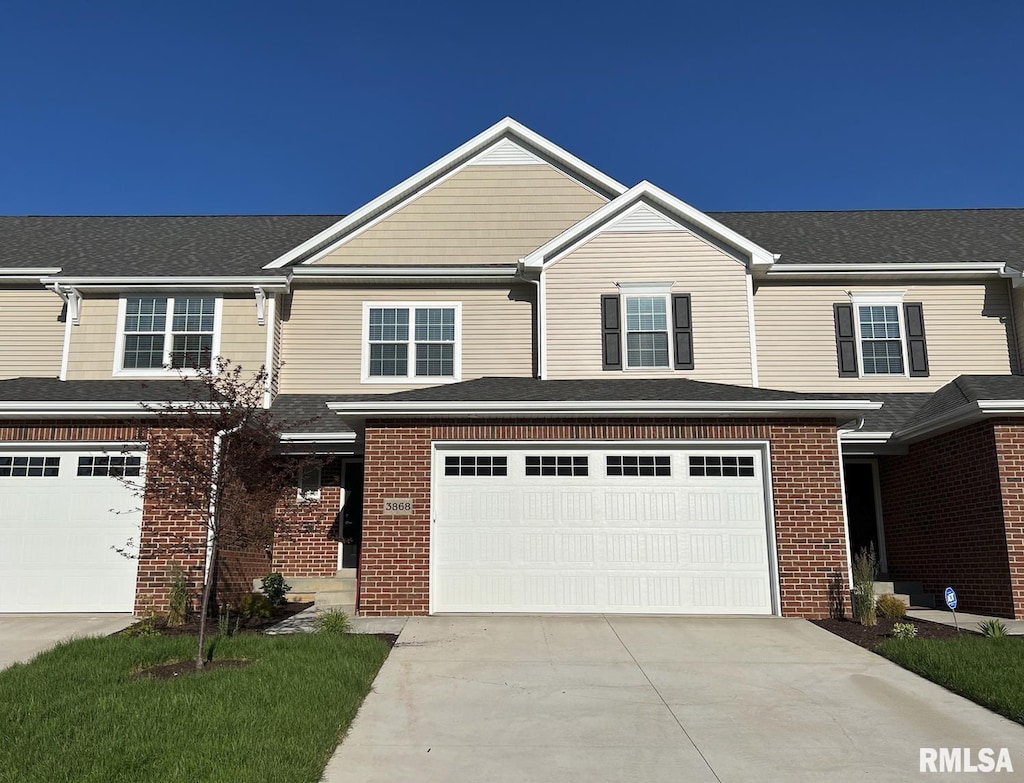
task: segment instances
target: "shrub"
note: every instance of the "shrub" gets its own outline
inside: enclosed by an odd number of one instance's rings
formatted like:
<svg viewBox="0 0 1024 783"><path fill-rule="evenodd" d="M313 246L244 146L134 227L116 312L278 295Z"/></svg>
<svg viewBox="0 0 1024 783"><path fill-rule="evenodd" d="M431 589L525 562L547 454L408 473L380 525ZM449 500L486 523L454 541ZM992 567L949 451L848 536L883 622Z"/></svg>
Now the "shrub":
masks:
<svg viewBox="0 0 1024 783"><path fill-rule="evenodd" d="M124 629L116 635L130 638L144 638L160 636L161 635L152 618L147 618Z"/></svg>
<svg viewBox="0 0 1024 783"><path fill-rule="evenodd" d="M278 572L272 572L263 577L261 584L261 590L273 606L279 605L285 603L285 594L290 590L291 586L286 583L282 574Z"/></svg>
<svg viewBox="0 0 1024 783"><path fill-rule="evenodd" d="M903 640L912 639L917 636L917 627L911 623L894 623L892 630L892 634L893 638Z"/></svg>
<svg viewBox="0 0 1024 783"><path fill-rule="evenodd" d="M853 559L853 611L855 619L865 626L875 626L877 621L875 605L874 586L874 581L877 574L877 558L873 543L866 549L861 549Z"/></svg>
<svg viewBox="0 0 1024 783"><path fill-rule="evenodd" d="M1002 638L1007 636L1008 630L1001 620L993 618L978 624L979 629L982 635L987 638Z"/></svg>
<svg viewBox="0 0 1024 783"><path fill-rule="evenodd" d="M218 627L218 631L221 636L228 637L232 636L238 632L241 620L241 616L237 614L233 626L231 620L230 607L225 604L221 609L217 617Z"/></svg>
<svg viewBox="0 0 1024 783"><path fill-rule="evenodd" d="M239 611L242 618L246 619L257 618L266 618L270 617L272 608L271 602L266 596L261 593L249 593L240 601Z"/></svg>
<svg viewBox="0 0 1024 783"><path fill-rule="evenodd" d="M348 615L339 609L329 609L317 613L315 621L317 632L327 634L344 634L349 632L350 628L350 621Z"/></svg>
<svg viewBox="0 0 1024 783"><path fill-rule="evenodd" d="M907 608L901 599L892 594L886 594L877 597L876 606L878 613L885 618L894 619L903 619L906 615Z"/></svg>
<svg viewBox="0 0 1024 783"><path fill-rule="evenodd" d="M188 582L184 570L176 566L171 573L171 584L168 597L168 603L167 626L176 627L183 625L187 620L189 604Z"/></svg>

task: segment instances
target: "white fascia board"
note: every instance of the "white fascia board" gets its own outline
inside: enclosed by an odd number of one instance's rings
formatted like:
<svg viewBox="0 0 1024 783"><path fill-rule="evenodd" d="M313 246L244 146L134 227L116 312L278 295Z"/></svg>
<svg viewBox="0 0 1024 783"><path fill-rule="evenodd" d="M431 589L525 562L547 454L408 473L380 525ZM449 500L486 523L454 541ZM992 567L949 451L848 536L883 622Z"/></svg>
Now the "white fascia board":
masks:
<svg viewBox="0 0 1024 783"><path fill-rule="evenodd" d="M647 181L642 181L523 258L524 265L528 267L546 267L551 266L601 230L616 217L632 207L641 200L645 199L685 222L692 223L725 244L733 247L750 257L752 265L767 265L774 262L775 255L701 211Z"/></svg>
<svg viewBox="0 0 1024 783"><path fill-rule="evenodd" d="M358 438L355 432L347 431L345 432L327 432L305 433L301 432L283 433L279 436L282 442L295 444L347 442L354 442Z"/></svg>
<svg viewBox="0 0 1024 783"><path fill-rule="evenodd" d="M461 165L507 134L516 136L544 153L570 170L576 171L585 179L589 179L611 193L620 194L626 191L625 186L514 120L506 117L462 145L296 247L266 265L265 269L281 268L375 216L382 211L391 208L413 195L435 178Z"/></svg>
<svg viewBox="0 0 1024 783"><path fill-rule="evenodd" d="M874 277L883 276L918 277L944 277L1013 276L1013 272L1008 272L1005 264L993 263L957 262L932 264L922 263L912 263L830 264L792 264L774 263L765 273L767 277L812 278L839 276L849 277L861 275Z"/></svg>
<svg viewBox="0 0 1024 783"><path fill-rule="evenodd" d="M511 279L518 275L518 265L511 265L494 267L486 266L464 266L448 269L436 267L417 267L386 265L372 266L296 266L289 270L295 280L333 280L342 279L348 281L391 279L397 280L494 279Z"/></svg>
<svg viewBox="0 0 1024 783"><path fill-rule="evenodd" d="M0 277L31 278L37 278L56 275L62 271L62 267L0 267Z"/></svg>
<svg viewBox="0 0 1024 783"><path fill-rule="evenodd" d="M852 430L840 429L839 434L842 443L875 443L882 444L887 443L893 436L893 431L874 431Z"/></svg>
<svg viewBox="0 0 1024 783"><path fill-rule="evenodd" d="M98 291L118 291L132 288L145 289L190 289L223 291L224 290L245 290L250 292L256 287L275 292L287 292L289 287L289 276L166 276L135 276L129 277L95 276L93 277L49 277L41 278L41 282L46 285L72 286L79 289Z"/></svg>
<svg viewBox="0 0 1024 783"><path fill-rule="evenodd" d="M646 401L445 401L441 402L377 401L352 403L344 402L327 402L326 407L340 415L363 416L386 415L390 416L451 415L498 415L515 414L553 416L591 416L598 414L640 416L653 415L704 416L711 414L723 416L750 415L848 417L882 408L882 403L865 400L803 400L799 401Z"/></svg>

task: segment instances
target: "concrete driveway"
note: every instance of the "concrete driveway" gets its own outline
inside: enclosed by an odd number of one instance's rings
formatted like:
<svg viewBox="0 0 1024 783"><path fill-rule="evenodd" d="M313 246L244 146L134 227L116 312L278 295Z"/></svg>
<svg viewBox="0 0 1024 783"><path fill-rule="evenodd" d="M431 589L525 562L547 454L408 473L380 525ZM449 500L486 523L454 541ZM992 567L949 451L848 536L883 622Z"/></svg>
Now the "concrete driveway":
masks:
<svg viewBox="0 0 1024 783"><path fill-rule="evenodd" d="M410 619L350 731L325 771L325 782L473 781L610 781L888 781L962 779L962 775L919 774L919 748L1008 748L1015 772L995 775L996 780L1024 779L1024 727L1005 720L807 622L774 618L681 618L628 616L459 616Z"/></svg>
<svg viewBox="0 0 1024 783"><path fill-rule="evenodd" d="M130 614L109 613L105 614L0 614L0 670L16 663L26 661L60 641L85 636L108 635L129 626L136 619Z"/></svg>

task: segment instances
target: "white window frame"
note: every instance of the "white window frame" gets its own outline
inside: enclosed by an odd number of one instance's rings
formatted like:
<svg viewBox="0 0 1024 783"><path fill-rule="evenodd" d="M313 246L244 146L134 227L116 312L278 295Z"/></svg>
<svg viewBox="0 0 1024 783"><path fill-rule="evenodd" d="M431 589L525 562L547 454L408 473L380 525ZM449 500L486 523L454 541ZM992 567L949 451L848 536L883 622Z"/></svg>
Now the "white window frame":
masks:
<svg viewBox="0 0 1024 783"><path fill-rule="evenodd" d="M858 368L858 375L862 378L892 378L909 377L907 349L906 342L906 328L903 304L906 291L875 291L873 292L853 292L849 294L854 310L854 325L856 337ZM860 308L871 306L892 306L896 307L899 328L900 332L899 339L902 361L903 373L866 373L863 352L863 340L860 324Z"/></svg>
<svg viewBox="0 0 1024 783"><path fill-rule="evenodd" d="M184 292L180 295L143 292L133 292L119 296L116 337L113 365L113 375L121 377L176 377L180 375L195 375L197 371L191 368L169 368L171 351L173 346L173 322L174 302L176 298L214 298L215 304L211 354L211 370L220 354L222 327L223 303L223 295L207 292ZM128 298L163 298L167 300L167 313L164 328L164 347L163 368L123 368L125 340L126 336L125 325Z"/></svg>
<svg viewBox="0 0 1024 783"><path fill-rule="evenodd" d="M439 302L428 301L372 302L363 302L361 341L361 382L369 384L411 384L434 385L458 382L462 379L461 355L462 351L462 302ZM415 350L415 313L416 309L452 309L454 313L455 338L453 344L453 376L419 376L415 374L416 359ZM409 331L406 375L388 376L370 376L370 353L369 326L371 309L405 309L409 311Z"/></svg>
<svg viewBox="0 0 1024 783"><path fill-rule="evenodd" d="M671 371L675 368L672 300L671 296L673 283L616 283L620 291L621 344L623 372L660 372ZM629 366L628 337L630 331L628 327L627 300L633 298L664 298L666 313L666 333L668 348L667 365L650 367L642 366Z"/></svg>

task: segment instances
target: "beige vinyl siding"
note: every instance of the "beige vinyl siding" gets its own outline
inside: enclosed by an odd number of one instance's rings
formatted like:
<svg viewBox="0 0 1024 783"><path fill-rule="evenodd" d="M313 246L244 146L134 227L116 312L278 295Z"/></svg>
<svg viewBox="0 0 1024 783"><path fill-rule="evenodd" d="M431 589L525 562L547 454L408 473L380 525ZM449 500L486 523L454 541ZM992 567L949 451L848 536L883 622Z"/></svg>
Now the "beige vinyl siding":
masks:
<svg viewBox="0 0 1024 783"><path fill-rule="evenodd" d="M246 372L255 372L266 362L266 326L260 326L257 320L257 314L254 296L225 296L223 300L220 355L229 360L235 365L241 365Z"/></svg>
<svg viewBox="0 0 1024 783"><path fill-rule="evenodd" d="M754 296L760 378L763 387L803 391L851 392L856 391L932 391L960 374L1009 374L1014 367L1009 301L1005 280L928 284L892 284L850 283L825 285L777 284L760 286ZM930 376L921 378L882 376L863 378L838 378L833 303L850 303L849 292L886 291L905 291L904 302L921 302L923 306Z"/></svg>
<svg viewBox="0 0 1024 783"><path fill-rule="evenodd" d="M88 297L83 301L80 325L72 327L67 378L71 380L112 378L114 374L114 357L118 326L117 321L119 299L117 295ZM219 354L253 372L263 364L265 357L266 336L265 329L257 324L254 299L250 296L224 296Z"/></svg>
<svg viewBox="0 0 1024 783"><path fill-rule="evenodd" d="M604 199L548 164L530 165L469 165L341 246L316 263L356 265L406 264L416 265L513 263L606 203Z"/></svg>
<svg viewBox="0 0 1024 783"><path fill-rule="evenodd" d="M658 232L604 232L563 259L546 271L547 378L678 377L751 386L752 376L745 269L742 264L686 230ZM672 282L672 293L691 293L694 352L694 370L602 370L600 295L620 293L615 283Z"/></svg>
<svg viewBox="0 0 1024 783"><path fill-rule="evenodd" d="M65 324L57 320L64 306L61 298L51 291L39 288L14 288L0 290L0 379L20 377L58 377L61 365Z"/></svg>
<svg viewBox="0 0 1024 783"><path fill-rule="evenodd" d="M323 287L298 288L293 291L289 314L282 334L280 393L388 393L430 384L361 383L363 302L461 302L462 326L461 360L463 381L486 376L533 376L532 334L534 285L518 284L512 286L468 286L437 289L362 287L339 289Z"/></svg>
<svg viewBox="0 0 1024 783"><path fill-rule="evenodd" d="M83 299L81 306L81 316L79 325L72 326L70 344L67 376L68 380L107 379L113 377L113 361L117 330L118 298L115 294L108 296L93 296Z"/></svg>

